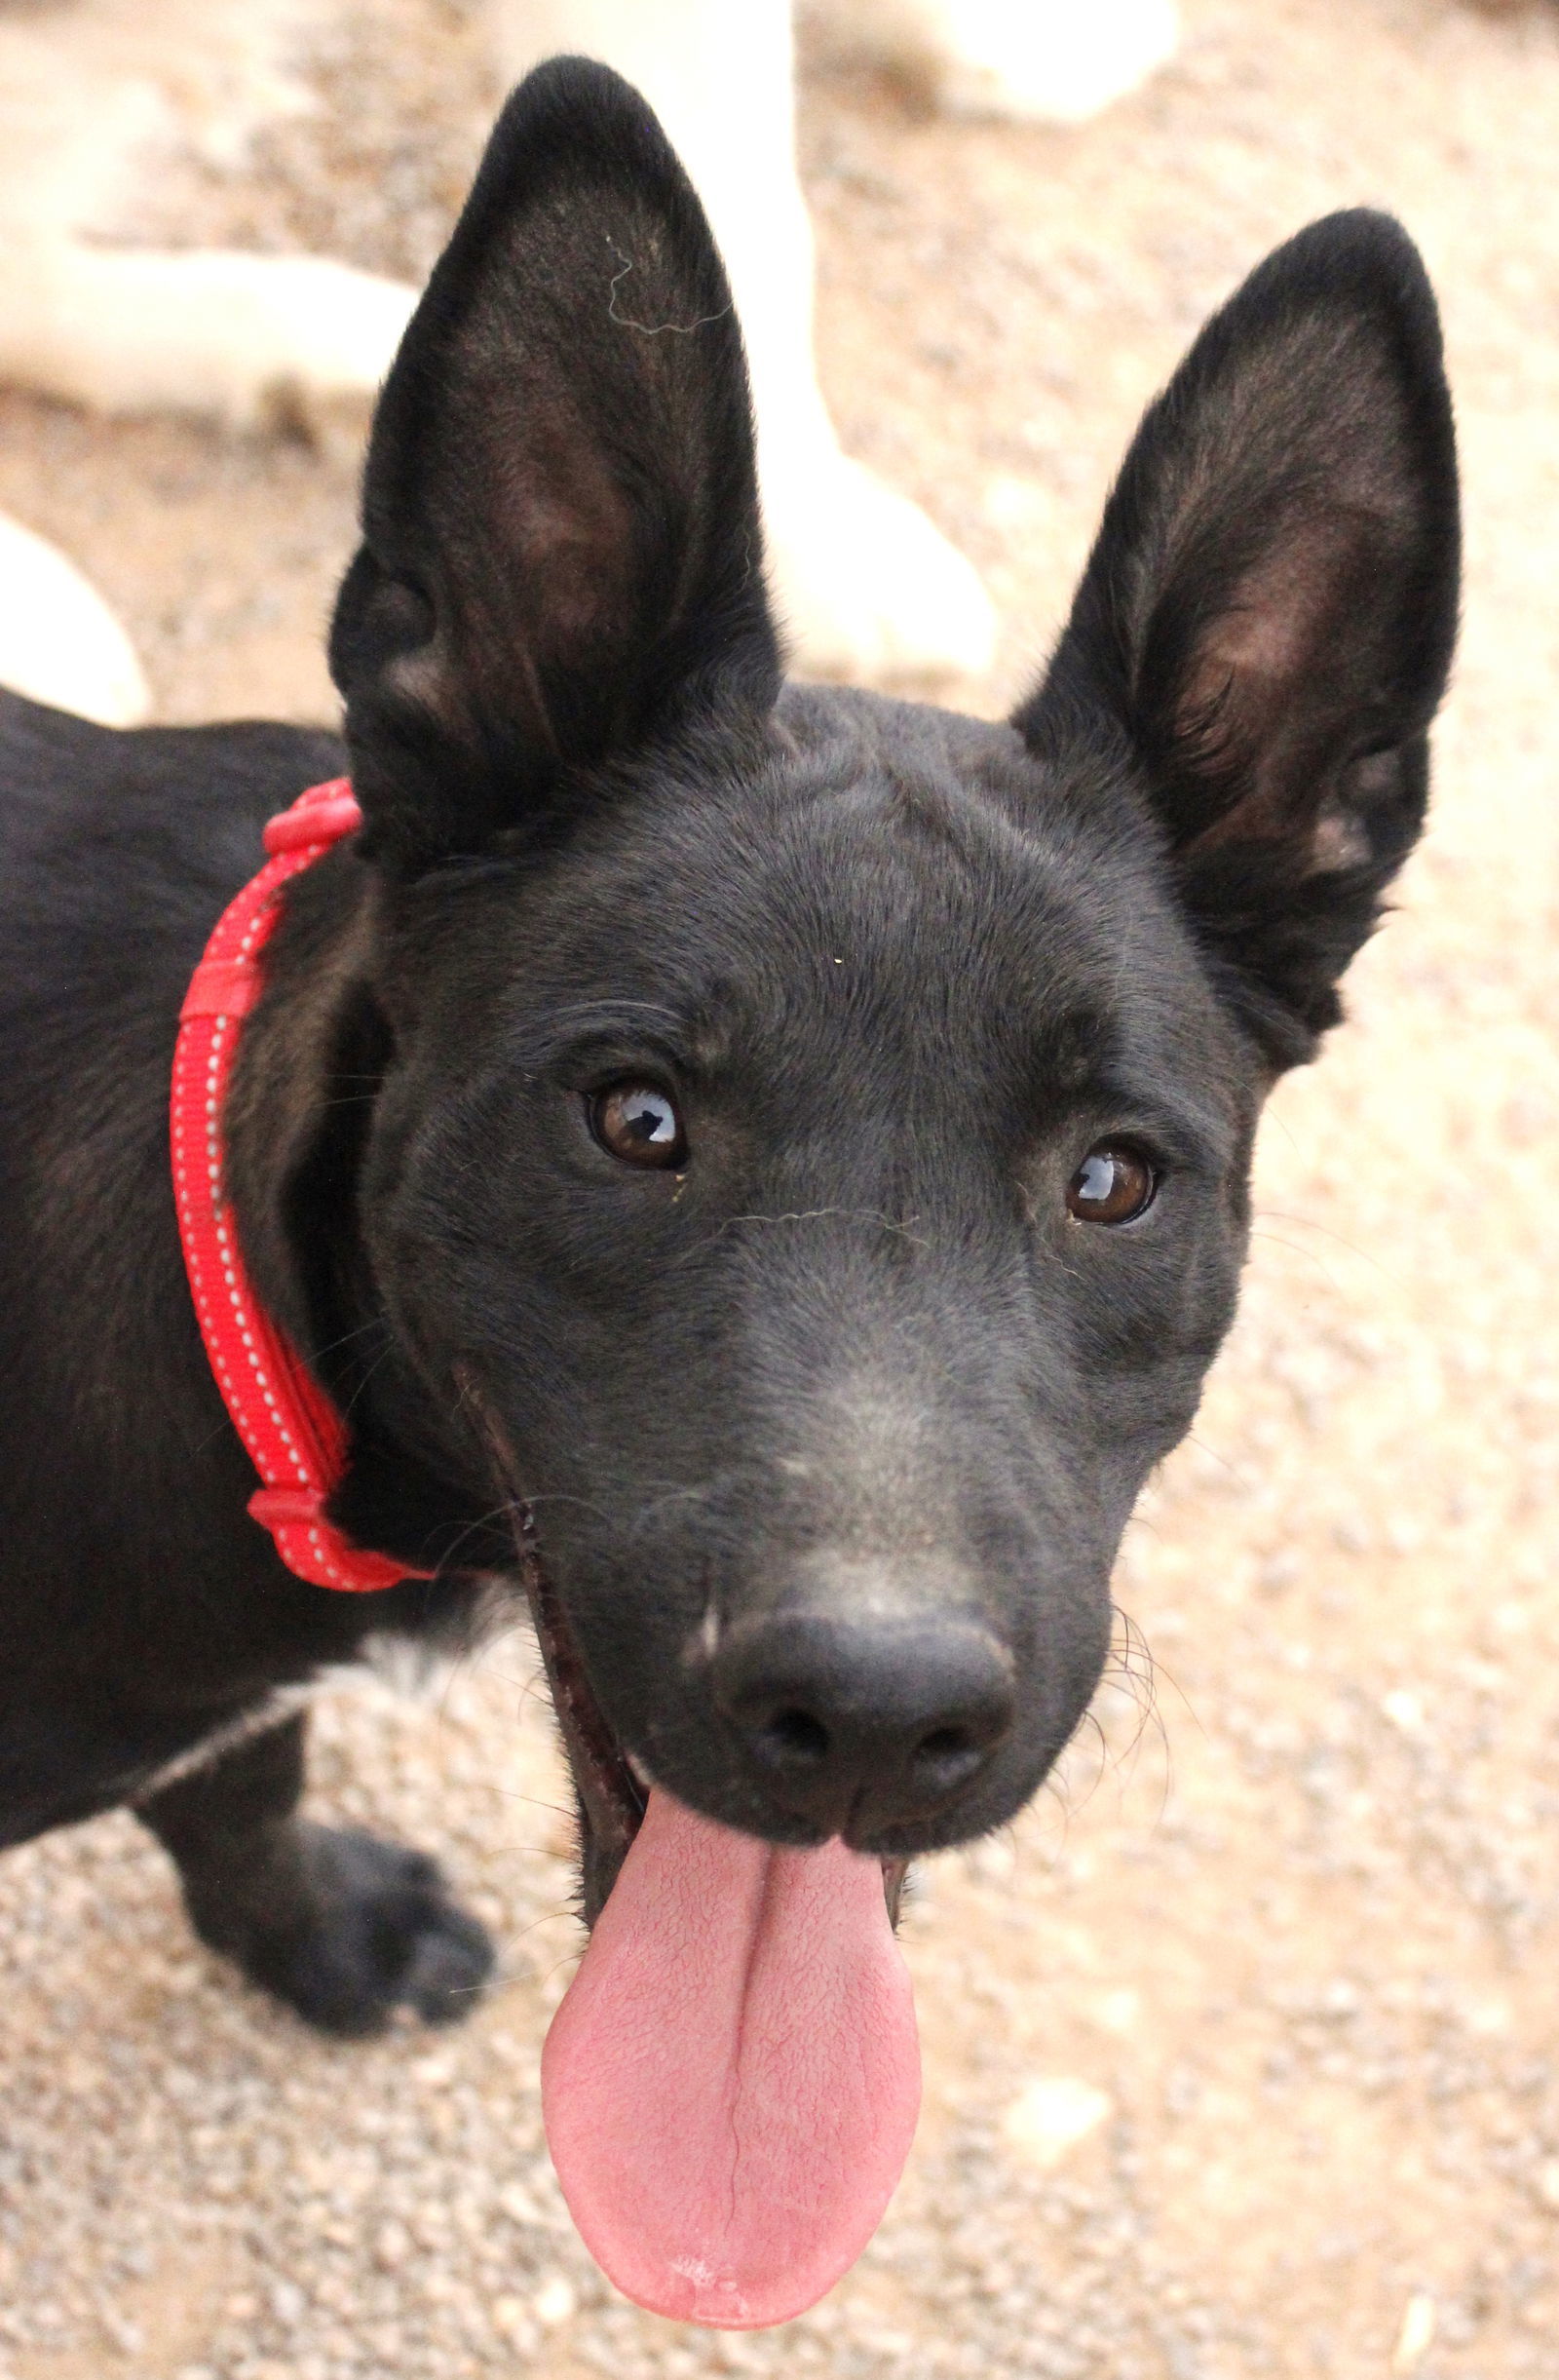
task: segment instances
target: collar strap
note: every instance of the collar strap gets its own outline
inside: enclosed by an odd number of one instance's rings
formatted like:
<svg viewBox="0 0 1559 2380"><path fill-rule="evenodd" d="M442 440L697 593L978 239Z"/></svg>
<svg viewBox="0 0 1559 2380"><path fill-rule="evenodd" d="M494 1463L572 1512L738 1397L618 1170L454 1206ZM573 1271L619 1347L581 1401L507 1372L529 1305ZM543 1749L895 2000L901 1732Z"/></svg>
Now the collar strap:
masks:
<svg viewBox="0 0 1559 2380"><path fill-rule="evenodd" d="M277 897L283 885L361 825L361 814L347 778L315 786L267 825L262 837L269 861L225 909L195 971L181 1010L172 1077L171 1164L179 1230L187 1275L209 1360L228 1413L262 1481L247 1509L271 1533L284 1563L306 1582L348 1592L368 1593L430 1574L350 1543L323 1509L347 1469L348 1435L342 1417L255 1296L242 1257L225 1187L221 1115L242 1024L264 989L261 954L281 912Z"/></svg>

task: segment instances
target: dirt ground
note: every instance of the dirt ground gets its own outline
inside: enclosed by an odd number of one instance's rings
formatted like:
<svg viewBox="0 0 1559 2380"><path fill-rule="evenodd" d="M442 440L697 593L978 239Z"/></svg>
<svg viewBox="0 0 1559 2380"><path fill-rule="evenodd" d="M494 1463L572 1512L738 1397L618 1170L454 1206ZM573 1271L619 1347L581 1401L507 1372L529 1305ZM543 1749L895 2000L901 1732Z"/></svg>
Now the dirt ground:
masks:
<svg viewBox="0 0 1559 2380"><path fill-rule="evenodd" d="M1470 562L1464 655L1440 740L1437 818L1394 917L1355 972L1350 1025L1277 1098L1260 1150L1257 1240L1241 1318L1191 1441L1150 1492L1122 1562L1122 1660L1055 1786L1002 1840L928 1864L903 1933L925 2028L927 2115L900 2195L862 2264L813 2316L746 2341L681 2330L617 2301L568 2230L540 2141L537 2053L577 1946L548 1723L521 1637L423 1702L344 1689L321 1708L315 1802L435 1846L504 1941L503 1982L463 2031L341 2050L305 2036L192 1943L163 1859L122 1816L33 1845L0 1863L0 2371L10 2380L434 2380L510 2370L564 2380L734 2371L1093 2380L1503 2380L1559 2375L1559 1286L1553 1251L1559 1128L1554 975L1559 914L1559 15L1479 17L1440 0L1191 0L1184 56L1149 92L1082 132L996 131L927 122L889 89L816 76L805 91L804 149L820 237L824 375L853 446L922 498L986 569L1008 626L994 710L1046 651L1129 426L1206 311L1277 238L1340 202L1387 203L1422 241L1445 306L1466 463ZM0 502L78 555L133 626L168 718L328 711L317 636L350 538L351 463L165 422L112 428L16 395L0 398ZM321 56L330 112L285 133L252 173L163 187L156 206L187 232L323 243L365 263L420 270L458 200L486 102L470 22L430 0L384 0Z"/></svg>

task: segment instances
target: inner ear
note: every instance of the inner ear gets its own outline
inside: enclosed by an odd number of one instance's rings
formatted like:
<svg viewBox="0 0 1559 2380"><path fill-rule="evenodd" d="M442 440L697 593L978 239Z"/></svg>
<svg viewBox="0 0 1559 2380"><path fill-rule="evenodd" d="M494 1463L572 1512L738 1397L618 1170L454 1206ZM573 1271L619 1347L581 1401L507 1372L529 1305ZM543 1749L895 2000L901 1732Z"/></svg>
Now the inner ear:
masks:
<svg viewBox="0 0 1559 2380"><path fill-rule="evenodd" d="M596 443L552 389L529 386L517 368L509 371L502 393L469 386L449 405L450 427L464 438L466 470L478 460L486 498L479 510L463 507L458 486L449 490L443 516L445 544L426 572L435 593L391 578L382 591L387 623L403 629L405 642L388 639L382 692L419 711L452 743L474 753L508 735L543 760L598 759L622 731L627 688L619 670L636 633L655 558L642 551L627 498L613 480ZM498 427L519 410L524 414L524 437ZM437 459L429 472L433 490L439 489Z"/></svg>
<svg viewBox="0 0 1559 2380"><path fill-rule="evenodd" d="M1177 847L1203 850L1236 839L1259 845L1287 842L1301 866L1351 764L1401 737L1415 672L1424 672L1426 537L1414 392L1382 344L1377 322L1300 318L1252 340L1222 410L1205 400L1181 426L1187 448L1160 471L1158 533L1136 558L1137 625L1127 702L1136 736L1155 768L1161 813Z"/></svg>
<svg viewBox="0 0 1559 2380"><path fill-rule="evenodd" d="M1392 571L1391 542L1374 514L1337 507L1285 525L1231 591L1225 604L1188 632L1179 618L1167 622L1160 650L1149 648L1140 694L1146 739L1156 755L1176 843L1201 852L1235 839L1273 844L1304 837L1308 824L1319 825L1328 790L1347 746L1369 733L1361 715L1376 656L1349 645L1349 622L1365 618L1364 598Z"/></svg>

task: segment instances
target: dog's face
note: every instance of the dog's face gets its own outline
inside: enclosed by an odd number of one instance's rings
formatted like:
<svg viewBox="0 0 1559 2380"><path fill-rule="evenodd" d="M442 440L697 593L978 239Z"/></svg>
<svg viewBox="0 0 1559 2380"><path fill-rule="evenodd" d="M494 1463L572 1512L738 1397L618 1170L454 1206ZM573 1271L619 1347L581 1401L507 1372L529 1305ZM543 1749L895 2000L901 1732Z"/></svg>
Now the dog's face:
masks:
<svg viewBox="0 0 1559 2380"><path fill-rule="evenodd" d="M777 1841L846 1840L893 1859L1000 1824L1027 1799L1078 1721L1101 1669L1116 1545L1146 1472L1184 1432L1231 1311L1244 1243L1249 1141L1262 1094L1337 1015L1335 986L1423 817L1426 730L1445 679L1455 612L1456 482L1433 307L1407 241L1380 217L1337 217L1280 250L1218 318L1138 437L1049 675L1008 727L822 690L782 694L764 593L745 383L727 290L696 203L642 105L609 75L575 64L543 70L513 102L384 396L367 473L364 544L344 590L334 637L371 876L350 996L372 1009L376 1098L354 1160L361 1260L422 1446L481 1447L534 1516L544 1635L586 1809L588 1903L605 1897L644 1774L703 1813Z"/></svg>
<svg viewBox="0 0 1559 2380"><path fill-rule="evenodd" d="M501 1427L557 1594L614 1728L657 1781L729 1823L799 1842L836 1830L880 1853L908 1853L1002 1822L1028 1796L1074 1727L1101 1665L1114 1549L1147 1469L1183 1431L1231 1307L1241 1244L1252 1072L1158 882L1152 846L1111 838L1064 777L1032 759L1015 734L887 705L797 697L763 747L651 776L591 833L543 864L437 894L444 933L432 951L408 925L392 998L404 1059L386 1090L368 1179L374 1268L402 1328L445 1377L464 1361ZM822 1668L852 1662L854 1629L885 1637L883 1694L908 1698L921 1735L964 1733L907 1776L893 1760L818 1759L798 1713L839 1733ZM466 947L452 999L449 932Z"/></svg>

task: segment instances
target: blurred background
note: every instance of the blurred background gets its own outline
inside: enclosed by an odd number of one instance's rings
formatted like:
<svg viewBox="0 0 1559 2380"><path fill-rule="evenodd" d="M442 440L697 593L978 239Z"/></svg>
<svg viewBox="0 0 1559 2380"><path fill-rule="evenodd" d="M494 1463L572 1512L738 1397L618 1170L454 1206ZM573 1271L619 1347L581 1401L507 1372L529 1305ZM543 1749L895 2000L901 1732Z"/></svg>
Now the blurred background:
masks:
<svg viewBox="0 0 1559 2380"><path fill-rule="evenodd" d="M872 2249L820 2309L780 2332L738 2339L678 2329L616 2300L574 2238L545 2161L537 2091L540 2041L578 1951L561 1788L531 1646L517 1634L420 1703L359 1687L323 1698L316 1740L316 1805L435 1848L503 1941L503 1981L461 2033L328 2047L238 1984L186 1931L169 1866L127 1816L49 1838L0 1861L0 2374L7 2380L442 2380L500 2371L633 2380L731 2371L1078 2380L1500 2380L1559 2374L1559 14L1420 0L1187 0L1181 51L1143 90L1078 129L952 121L803 28L800 150L818 241L820 372L847 447L917 500L982 571L1003 623L996 666L969 699L997 713L1024 688L1057 630L1123 442L1202 319L1266 250L1320 211L1361 200L1396 211L1424 249L1444 308L1467 480L1465 642L1438 741L1437 811L1391 918L1351 978L1350 1023L1275 1099L1259 1149L1257 1236L1241 1318L1195 1429L1131 1525L1118 1582L1120 1658L1054 1785L1006 1837L926 1864L903 1930L925 2033L927 2110L905 2181ZM331 715L320 635L351 540L356 455L283 435L244 438L170 417L111 423L16 390L0 392L0 507L69 549L132 629L162 719ZM307 68L325 105L265 133L242 164L169 163L125 236L315 249L413 280L428 269L461 199L494 99L473 17L438 0L380 0L314 19Z"/></svg>

